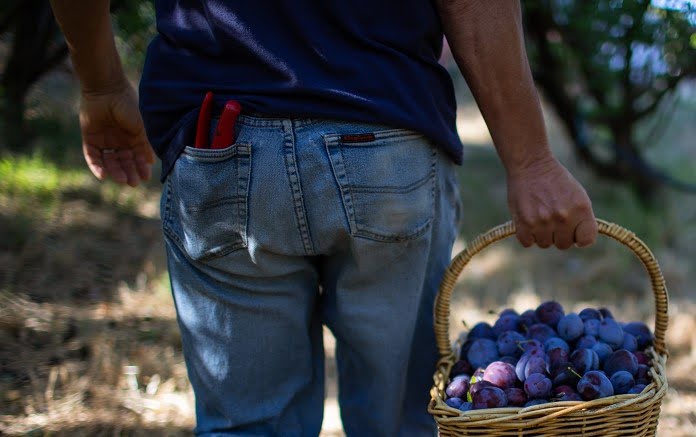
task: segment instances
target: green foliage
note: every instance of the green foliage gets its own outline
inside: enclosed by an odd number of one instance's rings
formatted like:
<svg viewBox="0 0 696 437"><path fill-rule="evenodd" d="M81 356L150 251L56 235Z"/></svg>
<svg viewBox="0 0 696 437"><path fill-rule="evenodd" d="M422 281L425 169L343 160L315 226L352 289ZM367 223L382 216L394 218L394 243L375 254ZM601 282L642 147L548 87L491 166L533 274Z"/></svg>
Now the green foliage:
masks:
<svg viewBox="0 0 696 437"><path fill-rule="evenodd" d="M147 46L156 32L155 15L153 3L148 1L138 0L122 0L118 2L114 2L113 23L119 50L126 68L133 73L138 73L142 70Z"/></svg>
<svg viewBox="0 0 696 437"><path fill-rule="evenodd" d="M52 162L38 155L32 156L10 156L0 159L0 197L21 197L27 199L33 198L42 201L54 200L63 190L83 186L89 181L89 177L84 171L60 169Z"/></svg>
<svg viewBox="0 0 696 437"><path fill-rule="evenodd" d="M38 154L31 156L6 156L0 160L0 205L4 206L0 214L0 228L4 230L3 238L0 242L0 250L16 250L24 245L31 237L35 230L36 224L48 221L54 214L60 203L62 192L69 189L75 189L86 186L89 182L89 176L83 171L59 169L53 162Z"/></svg>
<svg viewBox="0 0 696 437"><path fill-rule="evenodd" d="M542 12L549 20L546 38L561 68L556 74L561 74L568 88L572 87L580 105L589 119L599 121L640 118L652 111L661 97L676 85L677 81L684 76L696 74L696 53L689 40L696 29L690 20L687 10L655 8L649 0L601 0L590 2L571 0L530 0L525 2L526 12L535 13ZM539 62L538 50L532 50L532 63Z"/></svg>

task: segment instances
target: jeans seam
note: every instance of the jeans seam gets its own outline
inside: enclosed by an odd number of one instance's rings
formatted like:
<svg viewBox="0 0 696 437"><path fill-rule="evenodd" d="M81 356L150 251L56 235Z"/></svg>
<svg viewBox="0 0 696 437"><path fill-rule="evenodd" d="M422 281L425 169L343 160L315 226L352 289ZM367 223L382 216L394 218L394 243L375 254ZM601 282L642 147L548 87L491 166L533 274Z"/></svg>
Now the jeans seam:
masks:
<svg viewBox="0 0 696 437"><path fill-rule="evenodd" d="M301 184L301 180L296 161L295 142L295 136L294 129L290 121L284 121L284 152L286 164L286 168L293 200L294 210L298 226L298 229L306 255L314 255L314 251L308 224Z"/></svg>
<svg viewBox="0 0 696 437"><path fill-rule="evenodd" d="M166 190L165 209L164 214L162 220L162 226L164 233L168 236L181 248L182 248L183 243L175 232L171 228L171 197L172 193L171 184L171 179L168 177L165 183Z"/></svg>
<svg viewBox="0 0 696 437"><path fill-rule="evenodd" d="M352 205L352 199L350 191L348 187L345 167L343 165L343 155L340 160L331 159L332 152L331 148L338 145L337 141L334 141L329 135L325 139L325 145L330 164L336 183L341 194L340 199L343 206L345 216L348 223L351 235L356 235L357 231ZM338 147L338 151L342 156L342 149ZM341 164L341 168L337 167Z"/></svg>
<svg viewBox="0 0 696 437"><path fill-rule="evenodd" d="M252 149L250 144L245 150L247 153L246 160L236 160L237 170L237 174L241 176L242 172L242 167L246 166L244 176L245 177L238 177L238 186L237 184L238 193L243 193L242 202L237 202L236 206L239 222L241 225L243 222L243 232L241 232L242 240L242 247L248 247L248 226L249 214L248 214L251 178L252 160Z"/></svg>
<svg viewBox="0 0 696 437"><path fill-rule="evenodd" d="M360 193L407 193L412 191L428 183L432 177L432 173L430 171L428 174L419 180L412 183L408 185L403 187L385 186L366 186L352 185L351 188L354 191Z"/></svg>

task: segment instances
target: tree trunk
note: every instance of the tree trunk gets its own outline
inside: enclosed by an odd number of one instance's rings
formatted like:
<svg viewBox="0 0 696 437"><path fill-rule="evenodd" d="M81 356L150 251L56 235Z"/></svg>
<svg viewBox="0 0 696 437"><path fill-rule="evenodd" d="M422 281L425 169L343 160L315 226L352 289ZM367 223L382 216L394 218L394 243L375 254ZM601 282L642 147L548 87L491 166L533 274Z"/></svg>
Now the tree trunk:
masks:
<svg viewBox="0 0 696 437"><path fill-rule="evenodd" d="M5 143L0 142L0 151L5 145L9 151L20 151L26 146L28 138L25 119L25 102L27 90L7 87L4 82L1 86L5 91L0 108L3 122L2 126Z"/></svg>
<svg viewBox="0 0 696 437"><path fill-rule="evenodd" d="M618 177L630 182L639 198L648 204L656 193L658 187L662 182L658 176L657 172L646 163L632 138L633 123L620 123L620 124L611 126L612 135L614 139L613 149L614 153L614 160L613 167L616 169Z"/></svg>
<svg viewBox="0 0 696 437"><path fill-rule="evenodd" d="M0 82L1 97L0 104L0 114L4 122L3 128L6 140L5 146L14 151L26 150L29 140L25 117L26 97L32 86L41 76L64 60L67 55L67 47L61 38L57 24L54 19L48 2L44 0L24 0L14 13L12 31L12 45Z"/></svg>

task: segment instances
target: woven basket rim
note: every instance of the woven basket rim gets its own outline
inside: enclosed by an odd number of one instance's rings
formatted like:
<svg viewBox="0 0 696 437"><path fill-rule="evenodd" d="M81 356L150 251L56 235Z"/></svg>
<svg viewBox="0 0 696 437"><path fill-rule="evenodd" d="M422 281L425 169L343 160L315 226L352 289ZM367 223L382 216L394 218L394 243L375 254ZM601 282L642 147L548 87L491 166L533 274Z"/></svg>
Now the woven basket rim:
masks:
<svg viewBox="0 0 696 437"><path fill-rule="evenodd" d="M474 256L486 247L515 234L515 226L511 221L497 226L478 236L453 259L443 278L435 303L435 335L441 357L434 375L434 384L431 389L431 400L428 409L438 424L464 430L467 426L486 427L499 430L529 428L556 420L590 417L596 419L611 416L623 411L647 411L658 408L668 388L665 369L668 355L665 344L665 334L668 322L668 294L659 265L650 249L632 232L616 224L597 218L599 233L615 240L627 247L639 258L649 275L655 300L655 340L653 346L646 351L650 358L653 382L637 395L620 395L583 402L566 401L549 403L526 408L502 408L475 410L463 412L448 406L444 403L444 390L456 358L449 341L449 327L450 299L458 278L463 269Z"/></svg>

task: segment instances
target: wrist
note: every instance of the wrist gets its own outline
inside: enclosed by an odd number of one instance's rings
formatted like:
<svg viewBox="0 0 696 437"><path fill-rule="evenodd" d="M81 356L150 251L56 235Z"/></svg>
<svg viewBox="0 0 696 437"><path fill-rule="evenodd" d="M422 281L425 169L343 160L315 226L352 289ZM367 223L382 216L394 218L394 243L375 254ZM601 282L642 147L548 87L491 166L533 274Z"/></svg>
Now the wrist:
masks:
<svg viewBox="0 0 696 437"><path fill-rule="evenodd" d="M557 166L558 162L548 147L544 146L539 150L532 152L527 152L515 157L508 157L507 159L503 159L503 164L508 177L513 177L530 172L542 172L546 170Z"/></svg>
<svg viewBox="0 0 696 437"><path fill-rule="evenodd" d="M80 81L81 94L85 95L99 95L119 92L130 85L121 65L120 59L114 47L112 54L105 56L98 63L88 57L84 59L77 53L71 53L75 71Z"/></svg>
<svg viewBox="0 0 696 437"><path fill-rule="evenodd" d="M130 84L124 73L119 74L121 75L115 74L111 77L106 77L96 80L80 80L81 87L80 90L82 97L87 98L98 97L111 94L118 94L123 92L129 88Z"/></svg>

